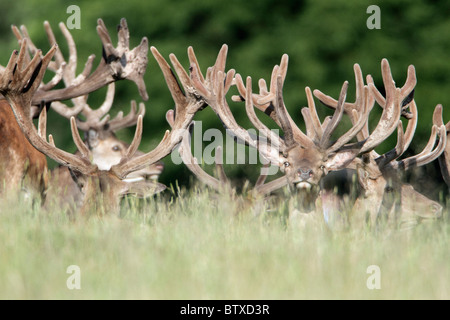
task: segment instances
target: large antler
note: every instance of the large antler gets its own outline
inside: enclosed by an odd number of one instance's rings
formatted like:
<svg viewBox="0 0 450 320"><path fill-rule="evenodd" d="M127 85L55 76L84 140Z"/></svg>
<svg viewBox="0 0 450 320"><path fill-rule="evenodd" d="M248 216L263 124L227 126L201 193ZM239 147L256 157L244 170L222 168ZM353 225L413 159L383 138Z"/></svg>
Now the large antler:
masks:
<svg viewBox="0 0 450 320"><path fill-rule="evenodd" d="M363 211L367 210L372 213L372 218L377 217L377 222L394 207L394 202L400 202L403 212L403 202L411 201L404 197L411 197L415 199L421 199L426 203L431 203L433 208L437 208L434 216L439 216L442 207L416 192L411 186L401 183L399 173L411 167L424 165L436 159L443 151L446 144L445 127L442 120L442 105L436 106L433 117L433 124L429 141L421 153L404 159L398 160L404 153L412 141L418 118L417 107L413 97L416 80L415 70L413 66L409 66L407 79L401 88L396 88L387 59L383 59L381 65L383 79L386 95L385 97L377 90L371 76L367 76L367 86L363 82L362 72L359 65L355 64L354 69L357 86L356 101L361 99L362 88L369 88L374 104L375 100L383 109L381 117L374 131L370 133L367 125L358 136L358 140L366 143L361 150L362 157L354 160L354 168L358 169L359 181L365 193L364 200L357 200L356 207L364 206L363 202L368 204ZM397 127L397 144L393 149L380 155L373 149L378 146L388 137L392 134ZM332 98L315 89L314 94L326 105L335 109L338 103ZM346 111L352 121L355 121L350 112L359 111L357 104L345 104ZM402 115L409 120L405 132L400 118ZM398 197L392 197L389 192L396 192ZM439 134L439 142L436 147L436 138ZM396 198L396 201L387 200Z"/></svg>
<svg viewBox="0 0 450 320"><path fill-rule="evenodd" d="M357 106L357 102L361 99L362 88L369 88L375 100L383 109L381 117L374 131L370 133L367 124L357 138L361 141L366 141L360 151L361 154L368 153L372 159L376 161L378 167L382 168L386 166L391 166L395 168L400 167L406 168L412 165L420 166L433 161L442 151L442 143L446 144L442 139L442 124L438 124L439 114L442 114L442 106L436 106L435 113L433 120L435 128L432 131L430 142L419 157L415 156L398 161L394 161L398 158L406 151L412 141L417 124L418 117L417 110L417 106L413 98L414 89L417 81L414 66L409 66L406 82L401 88L397 88L393 79L389 64L387 60L383 58L381 65L384 86L386 93L386 98L381 94L375 86L371 75L367 76L368 85L364 86L361 69L357 63L354 68L357 87L356 98L356 103L349 103L345 105L346 114L349 114L351 121L355 121L353 115L349 112L360 111ZM382 155L380 155L373 150L389 137L396 128L398 132L398 142L395 148ZM314 94L327 106L335 109L337 105L337 101L315 89ZM437 148L433 149L430 145L431 141L435 141L437 132L439 134L440 140ZM403 114L408 120L407 128L404 132L400 120Z"/></svg>
<svg viewBox="0 0 450 320"><path fill-rule="evenodd" d="M140 45L131 50L129 47L129 33L127 24L125 19L121 19L120 25L118 27L118 46L114 47L105 25L101 19L99 19L97 29L98 33L103 45L103 53L100 63L96 69L91 73L93 61L96 56L92 55L87 60L84 70L79 76L75 76L77 60L75 43L70 33L62 22L59 25L69 45L69 62L66 62L60 50L55 53L55 60L50 64L49 69L57 73L49 84L41 86L35 93L32 100L32 105L38 105L49 102L70 99L85 95L113 82L124 79L128 79L136 83L140 94L143 99L147 101L148 97L143 78L146 68L148 60L147 56L148 52L148 41L146 37L143 38ZM29 46L29 50L32 55L38 51L29 38L28 32L24 26L21 27L22 34L18 28L13 26L13 30L20 43L23 39L27 39ZM53 32L48 22L44 22L44 26L50 43L53 46L56 42ZM49 90L62 78L66 85L66 88L53 90ZM29 55L24 56L25 62L30 62Z"/></svg>
<svg viewBox="0 0 450 320"><path fill-rule="evenodd" d="M196 112L202 109L206 106L202 93L204 93L204 85L209 82L213 72L210 70L219 70L224 73L226 54L226 45L224 45L220 51L218 57L214 66L209 68L205 79L204 78L192 47L188 47L188 55L190 63L190 75L188 75L174 54L170 54L170 59L181 84L181 87L169 65L156 48L152 47L151 50L161 69L175 104L175 109L172 124L172 131L167 130L160 144L153 150L144 155L130 159L137 147L141 138L141 134L138 130L127 154L118 165L113 166L111 169L118 177L125 177L129 172L143 168L147 164L152 163L164 157L170 153L176 145L180 143Z"/></svg>
<svg viewBox="0 0 450 320"><path fill-rule="evenodd" d="M344 83L341 93L339 102L340 108L336 108L334 115L330 118L328 118L322 123L318 117L311 91L308 87L305 89L308 103L308 107L302 109L302 112L306 126L307 131L305 135L291 118L284 104L282 88L287 67L287 56L283 55L281 67L275 66L272 76L270 87L270 92L267 91L266 81L262 80L259 81L260 91L259 95L252 94L252 99L246 99L246 108L247 114L255 127L264 134L270 130L257 118L254 110L254 106L263 111L271 117L282 129L285 135L279 142L282 147L284 153L295 146L299 145L305 148L313 148L322 150L325 155L331 154L339 150L344 149L360 148L361 144L347 145L361 130L366 125L369 108L368 94L364 94L363 98L358 103L360 109L358 114L355 110L351 112L354 117L353 127L343 135L336 141L331 141L332 134L335 130L340 122L344 111L345 99L348 82ZM243 100L246 95L245 88L251 83L251 79L247 78L247 84L245 87L240 75L236 75L236 85L241 96L234 96L233 101Z"/></svg>

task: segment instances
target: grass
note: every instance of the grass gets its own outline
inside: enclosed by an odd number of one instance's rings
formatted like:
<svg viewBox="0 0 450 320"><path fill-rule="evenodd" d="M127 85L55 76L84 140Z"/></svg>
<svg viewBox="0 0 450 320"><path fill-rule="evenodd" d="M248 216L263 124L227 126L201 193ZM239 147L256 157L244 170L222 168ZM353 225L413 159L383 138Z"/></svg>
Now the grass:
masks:
<svg viewBox="0 0 450 320"><path fill-rule="evenodd" d="M2 200L0 207L0 299L450 299L450 252L449 248L450 226L447 218L422 224L409 231L388 231L375 234L358 228L334 232L328 229L320 217L303 226L289 226L282 213L283 207L264 213L256 204L241 211L241 202L227 196L219 196L205 189L181 193L176 199L168 195L144 201L125 199L120 217L110 216L71 220L66 214L55 209L46 211L35 205L15 200ZM81 290L68 290L66 283L69 275L66 271L69 265L78 265L81 271ZM370 275L366 269L373 264L380 268L381 289L369 290L366 284Z"/></svg>

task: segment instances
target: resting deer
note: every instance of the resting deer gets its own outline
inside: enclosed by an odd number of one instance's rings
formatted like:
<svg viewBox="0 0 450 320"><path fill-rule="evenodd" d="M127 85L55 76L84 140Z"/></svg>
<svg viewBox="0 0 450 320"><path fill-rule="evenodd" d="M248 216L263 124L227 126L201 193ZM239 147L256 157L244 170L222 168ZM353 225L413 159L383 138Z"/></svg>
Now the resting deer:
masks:
<svg viewBox="0 0 450 320"><path fill-rule="evenodd" d="M92 163L97 165L100 170L109 170L113 165L118 164L129 148L129 144L116 138L115 132L119 130L136 124L139 116L145 114L145 107L143 103L140 103L139 112L135 101L131 101L131 110L129 114L124 117L121 111L114 119L110 120L108 115L106 115L112 105L112 99L113 95L107 94L107 101L101 107L94 111L90 107L85 101L81 113L86 120L77 119L77 128L85 132L85 143L89 149L92 155ZM63 165L51 170L49 182L49 191L60 204L66 204L70 205L82 203L83 196L75 181L73 180L69 169ZM123 180L126 182L133 182L141 180L150 180L154 181L155 187L155 193L165 190L165 186L156 181L164 169L164 165L160 160L140 170L131 173ZM73 114L69 112L69 108L63 105L58 105L58 113L59 113L70 119ZM135 157L145 154L137 149ZM113 91L114 84L110 84L108 91ZM56 110L57 106L52 106Z"/></svg>
<svg viewBox="0 0 450 320"><path fill-rule="evenodd" d="M343 87L340 100L341 107L335 112L334 116L323 124L318 120L311 94L309 94L309 108L303 111L306 116L315 115L317 123L312 123L310 117L306 118L308 130L307 134L303 133L295 124L288 114L283 101L282 89L287 67L287 55L284 55L280 66L274 68L272 79L272 94L268 100L266 106L256 105L264 111L270 107L271 112L266 112L283 130L286 136L282 137L275 134L257 118L254 109L254 101L262 98L252 95L251 78L247 78L245 86L241 77L232 70L225 73L221 71L216 72L210 71L210 79L207 83L194 81L194 87L205 101L217 114L225 126L236 138L252 147L257 148L260 154L283 171L284 176L264 184L265 177L255 188L256 192L264 194L288 185L294 190L303 191L311 197L311 202L315 201L318 195L320 180L330 171L345 168L357 155L362 144L358 143L354 144L349 143L365 124L367 117L366 113L359 114L357 124L335 142L331 142L330 137L338 125L342 116L347 86L347 81ZM247 114L264 139L255 137L237 123L229 107L225 96L234 82L238 88L240 95L237 100L245 100ZM217 186L220 182L206 176L200 172L201 178L208 184ZM306 211L311 210L305 205L301 210ZM192 170L198 170L198 166L192 166ZM182 156L192 160L191 155ZM366 109L367 103L363 103L362 108ZM189 149L187 143L185 149Z"/></svg>
<svg viewBox="0 0 450 320"><path fill-rule="evenodd" d="M34 147L57 162L70 168L73 175L84 195L83 204L80 210L85 214L98 210L102 212L118 212L120 197L125 194L134 194L141 196L149 192L154 193L154 184L149 184L144 181L129 183L123 181L130 173L140 170L168 155L181 140L184 132L191 122L196 112L205 107L205 102L199 98L199 93L194 89L193 82L208 81L209 77L203 78L192 48L187 49L191 64L190 68L191 72L190 77L185 71L174 55L169 55L181 84L181 88L174 73L166 61L153 46L151 50L162 71L175 103L175 115L172 130L166 132L163 138L156 148L140 156L134 157L141 140L143 127L142 115L138 116L135 135L131 144L118 164L114 165L108 170L102 170L90 161L92 154L79 135L74 116L70 120L72 135L79 152L75 154L68 153L56 147L50 134L48 142L46 136L46 109L42 110L39 119L39 130L36 129L30 118L30 112L33 96L56 49L56 44L43 58L39 51L28 64L24 58L25 47L23 43L20 53L14 51L0 79L0 91L9 102L13 110L17 121L24 134ZM218 69L223 72L221 63L217 64L208 70ZM224 53L222 49L220 55Z"/></svg>
<svg viewBox="0 0 450 320"><path fill-rule="evenodd" d="M60 52L56 52L56 60L60 59L63 63L54 61L49 62L49 68L55 72L55 76L47 83L40 82L36 84L36 89L30 99L31 108L27 115L30 119L38 114L42 107L54 101L58 101L82 96L98 89L110 83L123 79L129 79L136 83L143 99L148 99L143 78L147 63L148 40L143 38L141 44L132 50L128 49L128 41L129 37L127 23L123 18L119 27L119 45L115 48L112 43L103 21L99 18L97 30L103 45L103 56L97 68L91 73L94 55L90 56L83 71L76 79L74 84L62 89L52 89L62 79L65 69L73 69L76 64L76 49L72 38L64 24L59 24L68 42L71 55L70 62L66 64ZM0 194L7 180L9 189L25 188L27 192L37 192L43 197L48 184L47 177L47 164L45 155L39 152L29 143L18 126L11 108L6 100L0 99L0 146L5 152L0 153ZM13 26L13 31L17 37L22 48L21 61L24 65L31 62L31 58L26 52L27 46L32 55L41 54L32 43L24 26L21 33L18 28ZM48 22L44 23L51 46L56 43L55 38ZM6 68L2 68L3 75Z"/></svg>
<svg viewBox="0 0 450 320"><path fill-rule="evenodd" d="M386 93L385 97L377 90L371 76L366 77L368 85L364 85L362 73L359 65L355 64L354 68L356 85L356 103L346 103L343 108L354 124L357 119L353 116L361 111L359 103L364 97L362 93L368 88L376 101L383 109L380 123L384 126L377 126L371 134L367 124L357 136L359 141L365 141L363 148L360 150L361 156L355 159L351 165L358 173L358 179L363 191L363 195L357 199L354 209L356 215L366 214L366 220L372 224L387 220L390 216L392 222L416 223L418 218L428 217L435 218L440 216L442 212L442 206L414 190L412 186L401 181L401 173L408 169L424 165L433 161L443 152L447 140L442 119L442 105L436 106L434 114L432 131L429 141L422 152L414 156L398 160L407 149L412 141L418 118L417 107L413 97L416 80L415 70L413 66L408 67L408 76L402 88L396 88L387 59L383 59L381 65L384 87ZM397 128L397 144L395 148L381 155L374 150L378 146L396 130ZM316 89L314 93L318 99L331 108L337 108L338 102ZM408 120L407 128L404 132L400 118L403 114ZM435 147L437 134L440 142ZM397 216L401 213L402 217Z"/></svg>
<svg viewBox="0 0 450 320"><path fill-rule="evenodd" d="M105 99L101 106L94 110L88 103L88 94L71 99L71 107L59 101L53 101L50 108L69 120L73 116L77 117L76 121L78 129L84 132L85 142L92 154L92 163L96 164L101 170L109 170L111 166L119 163L130 145L116 138L115 132L128 127L135 126L139 115L145 116L145 105L140 102L138 111L135 100L131 102L131 112L125 116L121 110L114 119L110 119L109 112L113 104L115 93L115 82L108 85ZM49 185L50 191L60 204L70 204L82 202L82 195L80 190L73 180L67 167L61 166L51 170ZM76 47L72 37L66 28L64 24L59 24L69 44L69 52L68 63L64 58L58 46L55 53L56 58L52 66L52 71L62 70L61 77L66 88L77 84L84 77L76 75L77 64ZM155 182L155 191L163 191L166 187L156 182L164 167L161 161L133 173L123 181L130 181L143 180L149 177ZM48 24L46 24L49 40L54 38L52 30ZM33 44L28 41L29 52L36 52ZM137 150L135 156L144 155L141 151ZM22 31L24 35L29 34L23 26ZM21 35L16 29L16 34Z"/></svg>

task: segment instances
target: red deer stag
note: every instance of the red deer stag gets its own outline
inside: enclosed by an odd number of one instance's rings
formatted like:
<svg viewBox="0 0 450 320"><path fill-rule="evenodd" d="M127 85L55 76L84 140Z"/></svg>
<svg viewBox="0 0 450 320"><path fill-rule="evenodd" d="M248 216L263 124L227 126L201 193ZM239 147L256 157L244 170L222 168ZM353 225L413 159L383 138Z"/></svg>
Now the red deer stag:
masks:
<svg viewBox="0 0 450 320"><path fill-rule="evenodd" d="M139 116L144 116L145 112L145 107L143 103L140 103L138 111L135 100L131 102L131 110L125 117L121 110L114 119L110 119L108 113L111 107L114 94L114 83L109 85L107 97L104 103L98 109L94 110L90 108L86 101L87 96L84 96L84 101L74 101L75 109L79 103L83 106L80 114L84 116L84 121L77 117L77 127L85 133L85 143L91 152L93 164L97 165L100 170L109 170L113 165L118 164L129 148L129 144L116 138L115 132L124 128L136 125ZM83 196L75 181L73 180L69 169L64 166L59 166L51 171L49 181L49 191L60 204L69 206L82 203ZM160 160L140 170L130 173L123 181L132 183L136 181L149 179L155 182L155 192L164 190L165 187L157 183L157 179L164 169L164 165ZM53 101L52 108L65 117L69 119L74 115L71 109L61 103L56 104ZM137 149L134 157L140 156L145 154Z"/></svg>
<svg viewBox="0 0 450 320"><path fill-rule="evenodd" d="M116 138L115 132L121 129L136 125L139 115L145 116L145 105L140 102L138 111L135 100L131 102L131 112L125 116L121 110L114 119L110 119L109 112L113 104L115 93L115 82L108 85L105 101L96 110L92 109L88 103L88 94L71 99L72 108L59 101L52 102L51 108L59 114L68 119L77 115L77 127L85 133L85 142L92 154L92 162L98 166L100 170L109 170L111 166L119 163L130 145ZM63 165L51 171L49 185L50 191L60 204L70 204L82 202L82 194L75 182L72 178L68 168ZM57 73L62 70L61 77L66 88L75 85L85 77L82 75L76 76L77 60L75 41L62 22L60 27L69 45L69 57L67 63L58 47L55 53L56 59L50 63L52 70ZM144 180L148 177L155 181L164 169L161 161L141 170L131 173L124 181ZM52 43L54 38L51 27L45 23L48 37ZM36 52L35 46L28 40L29 52ZM22 27L22 33L28 38L26 28ZM141 151L137 150L135 156L144 155ZM163 190L160 185L156 190ZM16 34L20 34L17 29Z"/></svg>
<svg viewBox="0 0 450 320"><path fill-rule="evenodd" d="M59 50L56 54L56 62L50 62L50 67L57 74L47 84L39 83L31 99L32 108L27 114L30 118L36 116L40 108L50 102L73 98L87 94L115 81L123 79L130 79L136 83L143 99L148 99L143 78L147 63L148 41L145 37L139 46L132 50L128 49L129 35L125 19L122 19L119 28L119 45L114 48L103 21L99 18L97 30L103 44L103 55L99 65L95 71L91 73L94 55L90 56L83 71L76 79L76 83L63 89L51 90L63 77L65 68L74 70L74 64L76 67L76 51L72 37L63 24L59 24L69 44L69 49L72 57L67 65ZM0 102L0 146L5 152L0 153L0 194L4 192L4 182L8 181L7 189L25 188L27 192L39 192L43 197L47 186L47 174L46 157L30 145L23 135L15 120L14 115L7 101L2 98ZM24 64L29 63L32 58L24 52L28 43L31 54L41 54L31 42L25 27L22 27L22 35L17 28L12 28L22 47L22 59ZM55 38L48 23L44 23L50 43L55 44Z"/></svg>
<svg viewBox="0 0 450 320"><path fill-rule="evenodd" d="M287 69L287 55L284 55L280 66L274 68L272 79L272 87L273 93L266 108L270 106L271 110L270 115L285 133L284 137L276 135L257 118L254 109L254 101L255 97L252 93L251 80L249 76L245 86L241 77L232 70L227 73L219 72L211 72L211 82L206 84L194 80L194 86L209 106L214 110L226 127L236 138L257 149L265 158L278 167L284 172L284 176L267 183L261 183L254 189L258 192L265 194L287 185L297 190L306 190L314 202L318 194L320 181L329 171L343 169L357 156L362 143L348 144L352 139L363 127L367 119L367 113L364 112L358 116L358 122L344 135L334 142L329 139L341 120L347 87L347 81L343 86L340 98L340 106L332 117L322 124L318 120L313 101L308 98L309 106L303 112L306 119L308 131L305 135L295 124L287 112L283 99L282 88ZM237 85L240 95L237 100L245 100L247 114L254 125L264 139L255 137L239 125L232 114L225 97L233 82ZM311 121L311 114L315 115L316 124ZM364 100L362 107L365 111L367 104ZM300 210L305 211L311 210L305 206Z"/></svg>
<svg viewBox="0 0 450 320"><path fill-rule="evenodd" d="M358 198L354 208L354 215L366 214L366 221L373 225L390 219L395 225L399 223L411 225L416 223L419 218L435 218L440 216L442 212L442 206L414 190L412 186L401 181L401 173L408 169L424 165L433 161L443 152L446 142L445 126L442 121L442 105L436 106L433 121L432 132L429 141L421 153L404 159L398 160L407 149L412 141L418 118L417 107L413 97L416 81L415 68L409 65L407 78L403 87L397 88L393 79L388 61L383 59L381 65L384 88L386 93L385 97L377 90L371 76L366 77L368 85L364 85L362 73L358 63L354 67L356 86L356 103L346 103L343 108L354 124L357 119L353 116L361 111L359 103L363 98L362 92L369 88L376 101L383 109L381 119L374 131L370 134L368 124L363 128L357 137L360 141L365 141L363 148L360 150L361 156L355 159L350 167L358 171L358 179L363 191L362 196ZM374 150L379 145L397 129L397 144L395 148L381 155ZM337 101L315 89L315 96L327 106L335 109L338 105ZM402 115L409 119L405 132L400 119ZM437 134L440 142L435 147ZM397 216L402 213L402 217Z"/></svg>

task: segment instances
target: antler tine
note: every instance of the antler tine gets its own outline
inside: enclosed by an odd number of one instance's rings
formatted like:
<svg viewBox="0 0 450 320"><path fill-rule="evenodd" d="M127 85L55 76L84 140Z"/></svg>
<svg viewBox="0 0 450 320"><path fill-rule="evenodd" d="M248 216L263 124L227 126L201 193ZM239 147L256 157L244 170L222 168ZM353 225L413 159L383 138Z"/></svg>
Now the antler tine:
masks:
<svg viewBox="0 0 450 320"><path fill-rule="evenodd" d="M48 69L56 73L63 68L63 79L66 85L67 86L72 83L75 73L76 66L77 62L76 49L75 43L72 36L68 30L65 26L64 23L60 22L59 26L68 44L70 58L67 64L65 60L59 47L58 48L54 55L55 61L51 61L48 67ZM57 44L53 31L49 22L44 20L44 27L50 46ZM27 34L25 26L22 26L24 34ZM32 50L32 48L29 49Z"/></svg>
<svg viewBox="0 0 450 320"><path fill-rule="evenodd" d="M60 67L65 62L64 58L60 49L58 49L55 53L54 57L55 61L50 63L48 69L54 71ZM48 40L50 45L56 44L57 43L52 29L49 22L48 21L44 21L44 28L46 32Z"/></svg>
<svg viewBox="0 0 450 320"><path fill-rule="evenodd" d="M202 72L201 72L199 64L195 54L194 50L192 46L189 46L188 49L188 54L190 65L191 68L195 68L196 69L195 74L198 75L199 79L200 82L203 83L205 82L205 78L203 76Z"/></svg>
<svg viewBox="0 0 450 320"><path fill-rule="evenodd" d="M38 49L31 40L29 36L28 31L24 25L20 26L20 30L14 25L12 25L11 28L18 41L19 45L22 45L22 41L23 39L27 39L28 50L28 54L26 56L26 63L28 64L31 60L33 56L35 56L38 51Z"/></svg>
<svg viewBox="0 0 450 320"><path fill-rule="evenodd" d="M377 146L389 136L390 136L397 126L399 119L400 121L401 111L400 101L401 95L401 89L396 88L391 72L388 61L384 58L381 63L382 67L383 82L386 90L386 102L380 119L375 129L369 136L361 150L361 153L369 152ZM371 83L368 87L372 87Z"/></svg>
<svg viewBox="0 0 450 320"><path fill-rule="evenodd" d="M124 157L124 159L128 159L132 158L138 149L139 146L142 138L143 128L143 116L139 114L137 121L135 133L134 137Z"/></svg>
<svg viewBox="0 0 450 320"><path fill-rule="evenodd" d="M400 160L401 161L391 162L390 165L395 169L401 169L406 170L412 167L416 167L424 165L429 163L433 161L441 155L445 148L447 142L447 138L445 126L443 125L439 127L433 124L431 135L429 141L422 152L415 156ZM440 139L437 147L433 151L432 148L436 142L436 135L438 135Z"/></svg>
<svg viewBox="0 0 450 320"><path fill-rule="evenodd" d="M313 123L311 112L310 108L304 107L301 110L302 115L305 123L306 129L306 135L311 138L314 143L318 143L320 139L320 135L318 135L316 128ZM322 130L322 128L319 129Z"/></svg>
<svg viewBox="0 0 450 320"><path fill-rule="evenodd" d="M175 112L176 114L180 113L183 108L187 105L186 101L186 97L181 88L179 83L176 78L172 70L166 60L162 56L156 48L152 46L151 51L157 62L162 72L169 90L173 99L175 103ZM177 57L171 53L170 57L171 61L179 76L182 84L190 82L189 77L184 70L184 69L176 58Z"/></svg>
<svg viewBox="0 0 450 320"><path fill-rule="evenodd" d="M285 151L290 148L296 145L298 143L294 139L294 135L292 129L292 127L288 117L287 111L284 104L282 89L283 85L283 79L280 74L277 78L277 84L276 99L275 108L282 129L284 133L284 139Z"/></svg>
<svg viewBox="0 0 450 320"><path fill-rule="evenodd" d="M311 90L309 87L305 87L305 92L306 94L309 113L309 115L311 119L310 123L313 129L316 136L319 137L323 136L322 124L318 116L314 100L312 94ZM308 122L307 123L305 119L305 124L309 123ZM302 112L303 114L303 110L302 108Z"/></svg>
<svg viewBox="0 0 450 320"><path fill-rule="evenodd" d="M75 105L72 107L70 107L65 104L58 101L53 101L51 105L53 110L54 110L59 114L69 119L73 116L76 116L81 113L82 109L83 111L84 106L83 104L79 104Z"/></svg>
<svg viewBox="0 0 450 320"><path fill-rule="evenodd" d="M443 125L444 125L443 118L443 108L442 104L438 104L435 108L434 112L433 113L433 124L437 125L439 127Z"/></svg>
<svg viewBox="0 0 450 320"><path fill-rule="evenodd" d="M70 120L72 137L77 148L81 153L84 158L89 159L90 153L89 149L88 148L84 143L82 139L79 134L76 123L75 117L71 116Z"/></svg>
<svg viewBox="0 0 450 320"><path fill-rule="evenodd" d="M405 141L403 150L403 154L408 148L413 139L414 133L416 129L418 120L418 115L417 106L414 100L413 100L409 103L409 107L411 116L409 119L405 133Z"/></svg>
<svg viewBox="0 0 450 320"><path fill-rule="evenodd" d="M47 111L45 107L43 107L41 112L39 116L38 125L38 134L42 139L46 139L46 125L47 115Z"/></svg>
<svg viewBox="0 0 450 320"><path fill-rule="evenodd" d="M118 45L124 48L128 48L129 46L129 41L130 35L129 37L129 32L127 24L126 19L122 18L118 27Z"/></svg>
<svg viewBox="0 0 450 320"><path fill-rule="evenodd" d="M284 83L287 72L289 56L285 53L282 57L279 67L278 65L274 66L271 77L270 87L270 91L267 93L267 85L263 79L259 82L260 86L260 95L257 100L256 103L263 106L269 103L274 99L275 99L278 85L278 81L277 79L279 75L282 79L281 85L285 84Z"/></svg>
<svg viewBox="0 0 450 320"><path fill-rule="evenodd" d="M402 97L404 97L402 102L402 106L404 106L408 105L411 100L413 99L415 87L417 83L415 68L412 64L408 66L407 74L407 78L404 85L403 85L401 89L401 93Z"/></svg>
<svg viewBox="0 0 450 320"><path fill-rule="evenodd" d="M332 134L340 122L344 111L344 105L346 97L348 86L348 81L345 81L342 87L339 98L338 103L332 118L326 127L324 132L321 138L319 145L320 148L325 149L329 147L330 139Z"/></svg>
<svg viewBox="0 0 450 320"><path fill-rule="evenodd" d="M396 159L402 155L405 149L404 146L405 142L402 122L400 121L398 122L397 133L397 143L395 147L395 148L376 158L375 161L380 168L384 168L387 164Z"/></svg>

